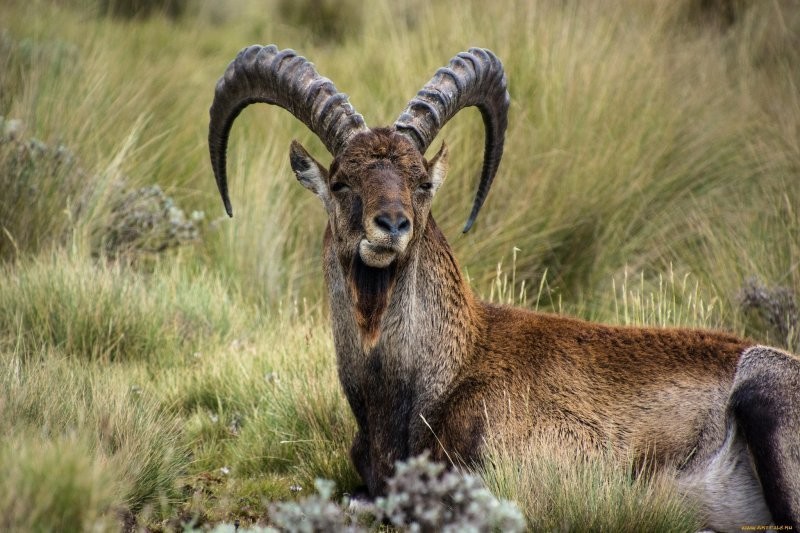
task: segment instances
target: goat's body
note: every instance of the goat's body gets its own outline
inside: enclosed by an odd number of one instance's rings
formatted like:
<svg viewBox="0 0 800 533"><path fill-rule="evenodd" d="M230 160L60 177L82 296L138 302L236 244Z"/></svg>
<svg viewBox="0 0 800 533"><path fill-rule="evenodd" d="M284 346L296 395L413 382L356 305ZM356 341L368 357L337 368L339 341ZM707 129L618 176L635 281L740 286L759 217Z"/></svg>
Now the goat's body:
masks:
<svg viewBox="0 0 800 533"><path fill-rule="evenodd" d="M352 450L353 461L372 494L380 494L395 462L429 449L437 459L458 458L466 463L479 462L486 444L496 437L513 446L544 438L586 454L610 450L650 471L665 469L676 472L679 487L697 501L717 527L728 528L724 515L739 525L769 518L763 492L747 452L748 444L736 430L729 414L729 404L742 355L753 344L727 334L712 331L608 326L572 318L483 303L473 298L442 234L431 219L417 255L398 267L381 324L379 341L373 346L364 346L354 313L353 289L346 266L342 266L326 243L325 271L330 293L340 379L360 428Z"/></svg>
<svg viewBox="0 0 800 533"><path fill-rule="evenodd" d="M468 464L479 462L492 439L513 446L544 440L578 452L611 451L641 470L673 470L679 487L705 510L708 525L720 530L774 522L800 529L800 359L779 350L761 347L722 333L683 329L621 328L487 304L476 300L462 276L447 241L430 216L431 201L448 173L448 150L444 144L429 161L423 156L443 125L464 107L478 106L485 126L484 163L465 232L471 227L489 191L502 156L510 97L502 64L491 51L475 48L457 55L417 93L392 127L370 129L333 84L293 51L255 45L242 50L218 83L210 112L209 147L217 184L228 214L232 213L226 177L226 149L230 126L243 107L258 101L282 106L307 125L335 156L327 170L296 141L290 147L290 164L299 182L320 199L329 216L324 247L324 270L329 291L339 375L359 428L350 454L371 495L381 494L395 462L428 449L439 460L451 455Z"/></svg>
<svg viewBox="0 0 800 533"><path fill-rule="evenodd" d="M488 421L504 419L523 440L534 425L537 432L550 432L561 440L587 448L629 448L647 455L648 462L657 464L680 463L688 460L710 419L719 414L712 411L729 392L737 360L746 343L727 335L704 331L606 326L570 318L484 304L483 338L487 346L478 345L473 352L473 359L464 369L464 383L461 387L485 389L475 396L487 403ZM519 412L509 412L509 403Z"/></svg>

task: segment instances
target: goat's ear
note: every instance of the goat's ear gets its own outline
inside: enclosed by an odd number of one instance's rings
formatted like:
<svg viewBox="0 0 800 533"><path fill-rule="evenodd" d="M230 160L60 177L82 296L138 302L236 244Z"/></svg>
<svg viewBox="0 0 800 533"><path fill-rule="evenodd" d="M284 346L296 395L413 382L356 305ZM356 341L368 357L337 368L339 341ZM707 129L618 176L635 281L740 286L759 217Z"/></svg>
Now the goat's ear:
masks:
<svg viewBox="0 0 800 533"><path fill-rule="evenodd" d="M302 185L316 194L323 202L327 202L328 195L327 182L327 170L308 153L299 142L293 139L290 149L290 165L297 179Z"/></svg>
<svg viewBox="0 0 800 533"><path fill-rule="evenodd" d="M431 191L435 193L444 181L446 177L449 166L448 159L448 149L444 141L436 154L426 165L429 177L433 186Z"/></svg>

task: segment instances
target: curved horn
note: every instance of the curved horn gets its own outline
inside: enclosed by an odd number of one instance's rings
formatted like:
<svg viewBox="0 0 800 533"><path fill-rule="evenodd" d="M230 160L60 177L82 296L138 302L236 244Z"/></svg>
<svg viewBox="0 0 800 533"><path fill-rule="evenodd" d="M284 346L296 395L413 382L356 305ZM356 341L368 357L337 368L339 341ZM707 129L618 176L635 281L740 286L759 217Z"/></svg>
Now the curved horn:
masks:
<svg viewBox="0 0 800 533"><path fill-rule="evenodd" d="M233 122L240 112L249 104L260 102L277 105L289 111L315 133L334 156L340 152L354 134L367 129L363 119L348 102L347 95L338 91L330 80L319 75L311 62L289 49L279 51L275 44L264 47L255 45L243 49L230 64L222 78L217 82L214 99L210 109L209 146L211 160L217 184L228 215L232 216L226 176L226 152L229 133Z"/></svg>
<svg viewBox="0 0 800 533"><path fill-rule="evenodd" d="M507 113L510 101L506 79L501 61L488 49L472 48L465 52L459 53L452 59L447 67L440 68L433 77L417 94L394 124L395 130L411 139L423 154L443 126L464 107L477 106L482 114L485 128L485 140L484 159L481 177L471 213L463 230L464 234L471 228L488 193L502 157L505 131L507 126Z"/></svg>

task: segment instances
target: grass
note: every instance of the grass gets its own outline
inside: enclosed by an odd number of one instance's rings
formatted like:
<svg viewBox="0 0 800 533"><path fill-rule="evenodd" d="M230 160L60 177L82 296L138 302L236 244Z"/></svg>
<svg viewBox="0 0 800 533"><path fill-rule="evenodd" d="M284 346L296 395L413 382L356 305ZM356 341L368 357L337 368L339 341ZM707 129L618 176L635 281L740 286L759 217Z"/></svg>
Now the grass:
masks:
<svg viewBox="0 0 800 533"><path fill-rule="evenodd" d="M236 326L227 293L219 282L201 283L185 276L181 270L155 272L148 276L132 276L119 265L106 265L88 260L76 260L63 253L5 266L0 284L0 328L3 341L13 344L22 357L52 348L68 356L84 359L112 362L124 360L143 361L177 358L183 353L194 351L214 337L228 334Z"/></svg>
<svg viewBox="0 0 800 533"><path fill-rule="evenodd" d="M88 529L98 523L112 523L125 513L155 512L163 515L178 499L176 480L186 469L187 455L178 420L135 385L129 374L113 369L102 369L65 358L58 353L41 352L38 357L25 360L17 353L3 351L2 356L0 412L4 421L0 464L5 474L0 492L0 511L5 529Z"/></svg>
<svg viewBox="0 0 800 533"><path fill-rule="evenodd" d="M245 525L266 517L267 501L296 499L324 476L346 493L359 483L347 456L354 423L338 386L319 258L325 217L316 200L295 184L288 167L288 142L296 137L324 162L329 159L320 143L287 113L264 105L246 109L232 131L229 164L235 219L224 218L206 158L207 113L216 80L241 47L257 41L298 49L346 93L371 126L391 123L410 97L456 52L477 45L493 49L504 61L513 98L505 155L497 180L475 227L466 237L460 234L477 181L483 132L478 113L468 109L439 135L450 146L452 170L432 209L478 293L490 299L616 323L717 327L797 351L796 304L800 287L800 17L789 1L734 2L733 20L694 1L553 2L516 0L513 6L475 2L347 4L360 16L334 21L307 20L283 1L194 2L181 16L104 17L99 0L11 0L0 5L0 260L0 469L0 529L114 529L123 519L157 529L241 519ZM664 480L637 480L605 461L577 464L543 447L512 461L501 449L482 476L493 491L518 503L534 529L620 529L635 522L653 530L694 528L696 518ZM156 185L185 213L200 212L198 241L123 260L102 255L118 221L116 207L131 192ZM747 287L765 287L762 309L741 305Z"/></svg>
<svg viewBox="0 0 800 533"><path fill-rule="evenodd" d="M480 473L488 488L499 497L514 500L525 512L528 525L534 531L698 531L703 523L696 511L678 493L666 473L648 478L634 477L632 466L620 467L619 462L610 457L580 457L546 442L535 442L526 453L512 453L498 444L489 453L489 458Z"/></svg>

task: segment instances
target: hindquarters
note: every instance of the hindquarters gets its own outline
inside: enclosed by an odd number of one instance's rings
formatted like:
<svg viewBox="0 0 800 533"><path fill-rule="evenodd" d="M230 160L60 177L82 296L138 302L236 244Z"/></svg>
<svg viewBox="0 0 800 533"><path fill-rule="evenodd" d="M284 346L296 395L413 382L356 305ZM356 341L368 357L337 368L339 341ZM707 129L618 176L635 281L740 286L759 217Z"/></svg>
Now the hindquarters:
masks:
<svg viewBox="0 0 800 533"><path fill-rule="evenodd" d="M756 346L744 352L736 374L729 409L746 443L766 500L776 525L791 525L796 530L800 529L800 359L777 349L760 346Z"/></svg>
<svg viewBox="0 0 800 533"><path fill-rule="evenodd" d="M764 493L752 464L747 444L742 433L735 420L729 417L726 434L722 445L708 457L695 463L680 473L677 480L679 489L693 502L697 505L704 518L706 527L714 531L739 531L746 525L767 525L773 522L771 514L764 497Z"/></svg>
<svg viewBox="0 0 800 533"><path fill-rule="evenodd" d="M795 531L800 523L800 359L776 349L757 346L743 352L737 368L726 411L725 436L721 446L683 471L678 480L681 489L698 502L707 519L707 526L717 531L739 531L744 526L792 526Z"/></svg>

